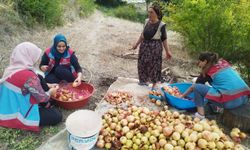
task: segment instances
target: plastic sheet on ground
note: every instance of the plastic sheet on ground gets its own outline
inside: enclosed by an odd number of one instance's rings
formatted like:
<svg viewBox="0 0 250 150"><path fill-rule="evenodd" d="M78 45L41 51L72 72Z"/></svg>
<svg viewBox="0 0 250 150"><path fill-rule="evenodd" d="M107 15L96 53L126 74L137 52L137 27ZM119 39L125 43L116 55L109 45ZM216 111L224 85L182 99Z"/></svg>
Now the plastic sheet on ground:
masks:
<svg viewBox="0 0 250 150"><path fill-rule="evenodd" d="M147 108L154 109L161 109L161 107L159 107L149 101L148 94L150 87L148 86L139 86L138 84L138 80L134 79L128 78L119 77L109 88L106 94L113 91L117 91L128 92L133 96L133 100L132 101L133 105L142 106L149 107ZM69 150L68 146L68 142L67 135L68 137L67 131L65 128L58 133L54 136L50 138L47 142L41 145L37 150ZM103 114L111 108L117 107L117 106L112 105L107 102L103 99L97 104L95 111L99 113L99 114ZM128 106L125 104L118 105L119 108L120 107L125 108ZM101 150L95 147L91 149L94 150ZM250 149L244 146L244 149L248 150ZM169 108L172 110L177 110L173 108ZM163 85L159 85L160 88Z"/></svg>
<svg viewBox="0 0 250 150"><path fill-rule="evenodd" d="M132 99L131 103L132 105L141 106L147 107L153 110L158 109L159 107L149 101L148 94L151 88L149 87L151 86L142 86L138 85L138 80L136 79L127 78L119 77L109 88L106 94L109 93L118 91L122 92L126 92L132 95ZM109 103L103 98L97 105L95 111L102 115L103 114L109 109L111 108L118 107L126 109L128 106L128 104L126 103L122 103L118 105L112 105Z"/></svg>
<svg viewBox="0 0 250 150"><path fill-rule="evenodd" d="M134 105L147 107L151 109L158 109L159 107L149 101L148 94L150 87L148 86L142 86L138 85L138 80L136 79L127 78L119 77L109 88L106 94L113 91L118 91L127 92L131 94L133 96L132 103ZM37 150L68 150L67 132L66 129L61 130L59 133L52 137L45 143L40 146ZM96 104L97 106L95 110L97 112L100 114L104 114L108 109L116 107L118 107L110 104L106 101L105 102L104 97L100 102ZM126 109L127 105L128 104L123 103L117 106L120 107L121 107ZM93 150L97 150L97 148L93 148Z"/></svg>

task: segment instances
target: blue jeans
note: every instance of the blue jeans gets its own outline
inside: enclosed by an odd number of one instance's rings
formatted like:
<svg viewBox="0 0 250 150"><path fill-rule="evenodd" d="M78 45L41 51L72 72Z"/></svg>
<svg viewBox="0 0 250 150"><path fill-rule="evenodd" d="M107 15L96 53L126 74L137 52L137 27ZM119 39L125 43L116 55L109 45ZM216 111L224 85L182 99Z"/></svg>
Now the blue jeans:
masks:
<svg viewBox="0 0 250 150"><path fill-rule="evenodd" d="M205 96L207 93L210 87L206 85L202 84L195 84L194 87L193 92L194 90L194 101L197 107L204 107L206 103L205 102ZM230 101L228 102L223 103L219 103L215 101L211 100L209 100L207 101L219 107L227 109L232 109L238 107L247 103L248 99L248 97L246 96L242 96L238 98Z"/></svg>

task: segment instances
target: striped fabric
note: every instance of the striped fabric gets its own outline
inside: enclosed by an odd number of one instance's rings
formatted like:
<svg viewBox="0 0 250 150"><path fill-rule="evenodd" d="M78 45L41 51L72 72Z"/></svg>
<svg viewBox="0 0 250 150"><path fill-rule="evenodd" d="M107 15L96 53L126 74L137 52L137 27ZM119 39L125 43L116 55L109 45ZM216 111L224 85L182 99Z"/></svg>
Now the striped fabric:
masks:
<svg viewBox="0 0 250 150"><path fill-rule="evenodd" d="M224 60L220 60L219 63L214 66L209 70L208 75L211 76L212 80L212 87L208 92L205 98L213 100L221 103L224 102L230 101L238 98L244 95L250 95L250 89L248 86L235 70L229 65L229 63Z"/></svg>
<svg viewBox="0 0 250 150"><path fill-rule="evenodd" d="M10 83L6 81L2 84L0 84L0 126L4 126L5 127L22 129L26 130L39 131L39 124L40 120L39 113L39 109L37 104L31 104L30 101L30 94L25 95L22 95L21 89Z"/></svg>

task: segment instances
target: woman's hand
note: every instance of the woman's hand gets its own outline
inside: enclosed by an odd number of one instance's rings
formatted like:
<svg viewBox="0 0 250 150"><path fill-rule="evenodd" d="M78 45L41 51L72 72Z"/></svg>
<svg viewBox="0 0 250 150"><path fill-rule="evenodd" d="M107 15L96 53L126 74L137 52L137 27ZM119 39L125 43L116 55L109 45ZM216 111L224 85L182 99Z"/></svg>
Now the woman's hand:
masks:
<svg viewBox="0 0 250 150"><path fill-rule="evenodd" d="M167 39L163 41L163 45L166 52L166 59L171 59L172 55L171 51L168 44Z"/></svg>
<svg viewBox="0 0 250 150"><path fill-rule="evenodd" d="M47 84L49 88L53 88L59 86L59 84L53 83L54 84L48 83Z"/></svg>
<svg viewBox="0 0 250 150"><path fill-rule="evenodd" d="M181 94L180 98L184 98L189 94L192 92L193 92L194 86L194 84L188 88L183 94Z"/></svg>
<svg viewBox="0 0 250 150"><path fill-rule="evenodd" d="M43 65L40 67L41 71L46 72L47 71L49 66L47 65Z"/></svg>
<svg viewBox="0 0 250 150"><path fill-rule="evenodd" d="M56 87L53 87L49 89L49 94L51 95L55 95L57 91L59 88L59 86L54 86Z"/></svg>
<svg viewBox="0 0 250 150"><path fill-rule="evenodd" d="M166 59L171 59L172 58L172 54L169 50L167 51L166 52Z"/></svg>
<svg viewBox="0 0 250 150"><path fill-rule="evenodd" d="M132 50L133 50L137 49L138 45L136 44L134 44L131 49Z"/></svg>
<svg viewBox="0 0 250 150"><path fill-rule="evenodd" d="M81 78L79 77L77 77L73 83L73 87L77 87L78 86L81 84Z"/></svg>
<svg viewBox="0 0 250 150"><path fill-rule="evenodd" d="M139 38L135 44L133 45L131 49L133 50L137 49L138 46L143 40L144 39L142 33Z"/></svg>
<svg viewBox="0 0 250 150"><path fill-rule="evenodd" d="M80 85L82 80L81 81L82 77L82 73L80 72L79 72L77 77L73 83L73 87L76 87Z"/></svg>

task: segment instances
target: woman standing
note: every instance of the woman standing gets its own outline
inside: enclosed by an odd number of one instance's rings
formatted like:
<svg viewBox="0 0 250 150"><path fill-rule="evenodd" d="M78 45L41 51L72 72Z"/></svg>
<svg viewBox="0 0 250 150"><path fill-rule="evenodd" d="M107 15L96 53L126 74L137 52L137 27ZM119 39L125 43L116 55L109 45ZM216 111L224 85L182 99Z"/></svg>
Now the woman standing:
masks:
<svg viewBox="0 0 250 150"><path fill-rule="evenodd" d="M148 12L149 19L146 19L143 31L138 40L131 49L136 49L140 43L138 65L139 85L148 85L149 81L153 83L152 89L156 87L157 82L161 81L162 58L162 54L163 46L166 52L166 58L169 59L171 58L171 54L170 49L167 42L166 25L165 23L161 21L162 17L162 13L159 6L155 5L149 7Z"/></svg>
<svg viewBox="0 0 250 150"><path fill-rule="evenodd" d="M58 83L63 80L65 80L68 82L72 82L76 83L76 87L77 86L81 84L82 70L82 69L75 54L73 50L69 48L65 36L61 34L57 34L54 38L54 42L52 46L52 47L46 49L41 61L40 65L40 69L44 72L45 72L45 80L49 83Z"/></svg>
<svg viewBox="0 0 250 150"><path fill-rule="evenodd" d="M15 47L12 53L10 60L10 64L5 70L2 78L0 81L0 126L12 128L16 128L26 130L39 131L39 126L51 125L55 125L62 121L62 114L56 108L50 107L49 98L50 100L50 95L54 94L58 88L57 86L53 86L53 84L48 85L49 88L47 93L42 88L40 79L34 72L33 66L38 60L42 52L41 49L32 43L28 42L23 42ZM42 102L43 106L40 105Z"/></svg>

